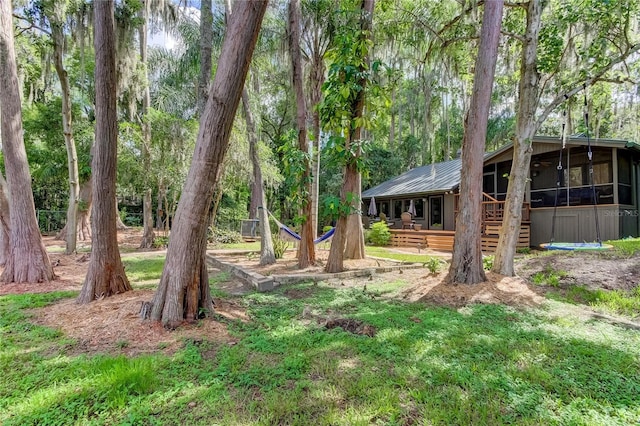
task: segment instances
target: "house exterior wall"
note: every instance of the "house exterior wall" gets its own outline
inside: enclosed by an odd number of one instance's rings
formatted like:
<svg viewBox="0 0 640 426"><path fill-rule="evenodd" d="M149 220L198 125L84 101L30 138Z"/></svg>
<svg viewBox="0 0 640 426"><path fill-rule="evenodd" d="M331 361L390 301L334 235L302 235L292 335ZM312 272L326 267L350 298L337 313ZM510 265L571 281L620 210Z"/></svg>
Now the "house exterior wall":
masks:
<svg viewBox="0 0 640 426"><path fill-rule="evenodd" d="M555 220L555 242L592 242L596 241L597 236L593 205L589 206L558 207ZM554 212L554 208L540 208L531 210L531 245L535 247L541 244L550 242L551 238ZM621 238L620 232L622 215L620 206L614 205L603 205L597 206L598 222L600 230L600 237L602 241Z"/></svg>
<svg viewBox="0 0 640 426"><path fill-rule="evenodd" d="M619 238L634 237L640 236L640 221L639 210L635 207L630 205L628 206L620 206L617 215L619 219L620 230L619 231Z"/></svg>

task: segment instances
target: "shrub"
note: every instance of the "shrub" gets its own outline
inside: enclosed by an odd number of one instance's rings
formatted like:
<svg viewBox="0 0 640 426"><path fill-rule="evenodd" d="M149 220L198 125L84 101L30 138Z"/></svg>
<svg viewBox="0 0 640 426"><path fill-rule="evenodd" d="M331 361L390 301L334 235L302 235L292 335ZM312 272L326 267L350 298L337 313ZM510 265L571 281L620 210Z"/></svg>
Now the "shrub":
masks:
<svg viewBox="0 0 640 426"><path fill-rule="evenodd" d="M371 229L364 229L363 236L364 234L364 241L366 245L372 245L373 243L371 240Z"/></svg>
<svg viewBox="0 0 640 426"><path fill-rule="evenodd" d="M371 227L371 231L369 237L373 245L378 246L384 246L388 245L391 239L391 234L388 227L386 223L381 221L381 222L374 223Z"/></svg>
<svg viewBox="0 0 640 426"><path fill-rule="evenodd" d="M484 256L482 260L484 270L491 270L493 266L494 262L494 255L490 255L488 256Z"/></svg>
<svg viewBox="0 0 640 426"><path fill-rule="evenodd" d="M242 237L240 233L236 231L227 230L218 228L209 228L208 238L208 242L215 244L233 244L243 242Z"/></svg>
<svg viewBox="0 0 640 426"><path fill-rule="evenodd" d="M431 256L429 256L424 264L431 274L435 275L439 272L440 272L442 266L442 262L439 258Z"/></svg>
<svg viewBox="0 0 640 426"><path fill-rule="evenodd" d="M280 237L279 233L274 233L272 236L273 242L274 254L276 259L281 259L283 256L289 245L287 241Z"/></svg>
<svg viewBox="0 0 640 426"><path fill-rule="evenodd" d="M153 247L156 248L163 248L168 247L169 240L169 236L156 236L153 241Z"/></svg>

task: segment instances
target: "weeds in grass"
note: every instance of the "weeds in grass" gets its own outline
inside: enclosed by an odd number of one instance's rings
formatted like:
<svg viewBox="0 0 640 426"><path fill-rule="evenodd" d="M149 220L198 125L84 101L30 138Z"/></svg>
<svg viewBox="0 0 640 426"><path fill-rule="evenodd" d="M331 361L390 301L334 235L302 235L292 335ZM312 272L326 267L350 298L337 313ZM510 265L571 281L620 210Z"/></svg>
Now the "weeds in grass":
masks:
<svg viewBox="0 0 640 426"><path fill-rule="evenodd" d="M568 276L568 273L565 271L555 271L552 267L548 266L543 271L535 273L531 278L532 282L537 285L541 285L553 287L560 287L560 281Z"/></svg>
<svg viewBox="0 0 640 426"><path fill-rule="evenodd" d="M424 264L433 276L434 275L438 274L442 268L443 264L443 261L436 257L432 256L427 256L427 260Z"/></svg>
<svg viewBox="0 0 640 426"><path fill-rule="evenodd" d="M607 241L606 243L614 246L615 250L619 253L625 256L632 256L640 252L640 238L626 238L621 240Z"/></svg>
<svg viewBox="0 0 640 426"><path fill-rule="evenodd" d="M582 286L573 286L566 292L566 300L576 303L586 304L611 313L623 315L631 317L636 317L640 315L640 286L630 291L618 290L613 290L609 291L600 289L592 290Z"/></svg>

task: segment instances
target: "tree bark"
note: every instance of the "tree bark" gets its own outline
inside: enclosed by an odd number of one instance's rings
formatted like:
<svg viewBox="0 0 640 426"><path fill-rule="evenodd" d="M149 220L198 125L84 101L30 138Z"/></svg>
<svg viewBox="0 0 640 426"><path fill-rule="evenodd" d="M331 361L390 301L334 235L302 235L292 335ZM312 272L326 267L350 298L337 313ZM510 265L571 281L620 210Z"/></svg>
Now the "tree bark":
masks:
<svg viewBox="0 0 640 426"><path fill-rule="evenodd" d="M1 132L2 148L4 156L6 179L9 196L10 223L9 254L0 281L5 283L16 282L41 282L55 279L55 275L41 237L37 221L28 162L23 137L22 114L15 52L11 0L2 0L0 4L0 90Z"/></svg>
<svg viewBox="0 0 640 426"><path fill-rule="evenodd" d="M76 252L77 240L77 223L79 196L80 188L78 166L78 160L75 142L73 135L72 120L71 98L68 74L64 66L63 60L64 52L64 35L63 28L64 10L57 10L54 4L54 10L49 18L51 25L51 37L53 42L54 58L54 64L59 80L61 88L62 110L62 121L65 144L67 151L69 182L69 198L66 219L66 245L65 254L71 254ZM65 3L59 2L58 7Z"/></svg>
<svg viewBox="0 0 640 426"><path fill-rule="evenodd" d="M10 246L9 243L10 231L9 227L10 221L10 205L8 197L8 191L7 184L3 176L0 173L0 266L5 266L6 263L9 256L9 250Z"/></svg>
<svg viewBox="0 0 640 426"><path fill-rule="evenodd" d="M195 312L189 308L198 298L199 312L211 313L214 306L204 306L208 299L208 284L201 281L203 266L202 249L193 247L193 241L202 241L206 235L208 212L213 193L228 146L231 129L261 24L268 1L237 2L236 9L231 16L219 59L216 73L201 121L193 159L178 206L174 221L165 264L158 288L151 303L150 319L161 322L167 328L173 329L185 321L194 321L197 317Z"/></svg>
<svg viewBox="0 0 640 426"><path fill-rule="evenodd" d="M456 222L456 229L453 256L448 278L449 282L469 284L481 283L486 279L483 267L481 245L482 209L482 185L483 159L487 129L487 124L491 102L491 96L496 64L502 16L503 0L495 0L485 3L481 35L475 70L473 91L469 110L466 117L463 141L461 178L460 187L460 207Z"/></svg>
<svg viewBox="0 0 640 426"><path fill-rule="evenodd" d="M345 259L364 259L366 256L365 252L364 237L361 210L361 173L353 166L346 168L346 179L345 183L351 188L351 193L355 195L352 207L352 214L347 216L347 228L346 233L347 235L344 256Z"/></svg>
<svg viewBox="0 0 640 426"><path fill-rule="evenodd" d="M202 0L200 12L200 72L198 82L198 99L197 101L198 115L202 117L207 100L211 78L212 62L213 26L212 0Z"/></svg>
<svg viewBox="0 0 640 426"><path fill-rule="evenodd" d="M261 232L260 247L261 245L260 265L267 265L276 263L276 259L268 216L266 208L266 198L264 192L262 173L258 152L258 139L254 120L251 112L248 92L245 85L242 92L242 102L248 137L250 155L253 167L253 173L254 185L257 190L256 199L259 200L259 204L256 208L256 214L258 218Z"/></svg>
<svg viewBox="0 0 640 426"><path fill-rule="evenodd" d="M166 195L166 186L163 177L160 177L158 184L158 190L156 208L156 230L161 231L166 231L165 223L165 219L162 217L168 214L168 206L162 206L164 205L163 201ZM167 212L164 211L167 210Z"/></svg>
<svg viewBox="0 0 640 426"><path fill-rule="evenodd" d="M89 180L80 185L80 200L83 204L81 208L79 208L78 215L78 236L83 242L91 238L91 225L90 221L92 201L92 187L91 180Z"/></svg>
<svg viewBox="0 0 640 426"><path fill-rule="evenodd" d="M139 33L139 42L140 58L145 74L145 80L143 92L141 116L142 136L142 157L144 181L143 200L143 236L139 248L152 248L154 244L155 235L153 227L152 196L152 190L149 178L151 175L151 126L148 117L148 112L151 105L151 99L148 74L148 62L147 47L148 21L150 13L150 0L143 0L140 12L142 16L142 23Z"/></svg>
<svg viewBox="0 0 640 426"><path fill-rule="evenodd" d="M298 148L303 154L307 154L309 150L307 135L307 111L303 85L303 71L300 44L301 37L300 32L300 0L292 0L289 4L289 49L292 66L292 78L296 99L296 116ZM298 246L298 268L303 269L315 264L314 232L312 218L312 204L310 199L312 195L311 164L310 158L306 156L304 171L301 178L302 206L301 205L302 217L301 231L300 233L301 239Z"/></svg>
<svg viewBox="0 0 640 426"><path fill-rule="evenodd" d="M508 276L513 276L515 272L513 263L522 216L522 210L532 151L532 140L537 129L535 118L540 96L538 85L540 78L537 69L537 49L543 6L541 0L533 0L528 3L527 16L527 25L522 52L519 88L518 109L516 120L516 134L514 139L513 158L506 198L504 216L494 260L492 271Z"/></svg>
<svg viewBox="0 0 640 426"><path fill-rule="evenodd" d="M117 132L116 87L117 79L116 74L114 16L114 0L102 0L94 4L94 45L96 54L95 79L96 101L96 120L94 154L92 162L92 185L93 189L92 218L92 248L88 270L81 292L76 302L82 304L98 299L131 290L131 286L126 276L118 248L116 224L117 215L116 196Z"/></svg>
<svg viewBox="0 0 640 426"><path fill-rule="evenodd" d="M129 228L124 224L124 223L121 218L119 212L119 207L117 197L118 196L114 195L115 204L116 208L116 216L115 214L116 228L118 230L125 230ZM115 195L115 190L114 193Z"/></svg>

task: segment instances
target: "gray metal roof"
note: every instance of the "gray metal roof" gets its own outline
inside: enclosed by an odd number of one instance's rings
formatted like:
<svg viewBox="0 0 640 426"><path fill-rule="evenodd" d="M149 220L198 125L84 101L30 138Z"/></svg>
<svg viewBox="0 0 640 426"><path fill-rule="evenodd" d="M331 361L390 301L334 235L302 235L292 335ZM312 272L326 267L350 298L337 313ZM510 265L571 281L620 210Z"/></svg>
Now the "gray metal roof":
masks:
<svg viewBox="0 0 640 426"><path fill-rule="evenodd" d="M427 165L412 169L394 178L362 192L362 198L379 197L387 197L403 195L429 193L441 193L455 189L460 183L461 158L448 161Z"/></svg>

